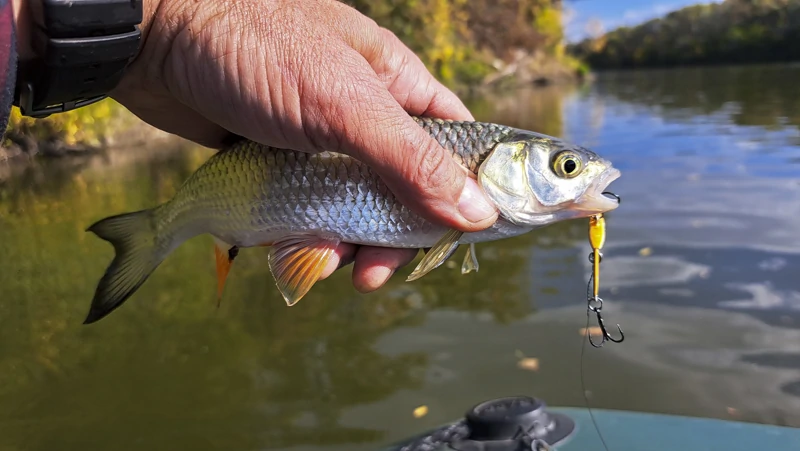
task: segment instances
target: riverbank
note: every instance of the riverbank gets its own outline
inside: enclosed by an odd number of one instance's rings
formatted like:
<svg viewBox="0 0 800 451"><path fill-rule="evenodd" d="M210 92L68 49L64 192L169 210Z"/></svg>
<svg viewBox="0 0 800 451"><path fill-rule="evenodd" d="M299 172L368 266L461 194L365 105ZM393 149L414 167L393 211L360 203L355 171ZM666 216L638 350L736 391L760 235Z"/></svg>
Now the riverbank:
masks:
<svg viewBox="0 0 800 451"><path fill-rule="evenodd" d="M27 159L42 157L53 158L94 154L110 148L122 146L152 145L163 140L174 139L174 136L149 125L134 115L114 100L107 99L90 106L40 119L22 116L18 108L13 107L0 151L0 161Z"/></svg>
<svg viewBox="0 0 800 451"><path fill-rule="evenodd" d="M54 174L76 176L87 171L106 171L148 162L164 161L175 158L175 154L203 155L196 161L203 161L213 151L177 136L159 130L139 121L122 130L106 133L103 144L91 143L81 143L67 144L63 141L52 140L44 144L35 145L24 150L15 144L0 147L0 184L15 179L24 179L29 184L43 183Z"/></svg>
<svg viewBox="0 0 800 451"><path fill-rule="evenodd" d="M493 64L494 71L486 75L477 86L472 87L469 91L473 92L477 90L489 91L499 89L518 89L533 86L547 86L557 84L579 84L592 79L587 66L576 59L565 57L557 57L542 51L527 52L521 49L512 52L508 61L498 60Z"/></svg>

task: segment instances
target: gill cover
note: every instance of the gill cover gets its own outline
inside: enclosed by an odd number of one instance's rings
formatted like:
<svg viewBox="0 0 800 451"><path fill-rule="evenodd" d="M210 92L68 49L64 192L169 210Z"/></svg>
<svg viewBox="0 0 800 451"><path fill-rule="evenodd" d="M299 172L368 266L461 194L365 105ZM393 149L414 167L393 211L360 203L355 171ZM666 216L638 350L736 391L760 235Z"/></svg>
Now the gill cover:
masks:
<svg viewBox="0 0 800 451"><path fill-rule="evenodd" d="M531 191L526 164L528 156L528 150L525 142L507 142L505 143L498 143L479 168L478 177L478 182L485 193L494 204L504 218L515 224L520 224L528 222L520 213L530 209L529 203Z"/></svg>

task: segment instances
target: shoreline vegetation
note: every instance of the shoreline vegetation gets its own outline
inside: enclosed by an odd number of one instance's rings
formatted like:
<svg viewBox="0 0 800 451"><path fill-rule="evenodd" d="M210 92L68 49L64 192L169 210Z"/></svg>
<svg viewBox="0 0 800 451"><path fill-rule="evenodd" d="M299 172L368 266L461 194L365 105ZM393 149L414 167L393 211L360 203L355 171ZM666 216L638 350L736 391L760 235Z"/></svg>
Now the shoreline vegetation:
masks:
<svg viewBox="0 0 800 451"><path fill-rule="evenodd" d="M417 54L436 77L466 100L483 93L553 85L577 85L592 78L591 71L786 62L800 59L800 0L732 0L686 7L633 27L623 27L568 45L564 37L562 0L343 0L394 33ZM13 108L4 140L0 149L0 161L96 154L110 148L151 145L162 140L182 140L148 125L111 98L94 105L41 119L23 117Z"/></svg>
<svg viewBox="0 0 800 451"><path fill-rule="evenodd" d="M584 40L567 48L569 54L585 62L594 70L661 68L678 66L759 64L800 61L800 0L725 0L718 3L697 4L673 11L660 18L653 19L633 27L622 27Z"/></svg>
<svg viewBox="0 0 800 451"><path fill-rule="evenodd" d="M588 78L588 68L575 58L567 54L562 24L562 0L345 0L352 6L392 31L417 54L436 77L461 96L470 96L485 90L505 90L525 86L544 86L556 84L574 84ZM39 119L23 117L17 108L13 108L3 143L0 149L0 161L95 154L122 145L128 147L137 141L150 143L155 139L180 139L149 126L112 99L106 99L95 104L76 110Z"/></svg>
<svg viewBox="0 0 800 451"><path fill-rule="evenodd" d="M592 79L591 71L762 63L800 61L800 0L732 0L686 7L633 27L622 27L570 45L566 43L562 21L562 0L343 0L394 33L416 53L436 77L467 101L487 92L503 93L520 88L559 85L575 86ZM182 140L148 125L111 98L87 107L37 120L24 117L14 107L0 152L0 161L96 154L110 148L151 145L162 140Z"/></svg>
<svg viewBox="0 0 800 451"><path fill-rule="evenodd" d="M22 116L17 106L12 108L7 128L0 151L0 163L15 160L29 160L40 157L56 158L97 154L105 149L120 147L131 147L169 139L179 139L146 123L115 101L108 98L89 106L39 119Z"/></svg>

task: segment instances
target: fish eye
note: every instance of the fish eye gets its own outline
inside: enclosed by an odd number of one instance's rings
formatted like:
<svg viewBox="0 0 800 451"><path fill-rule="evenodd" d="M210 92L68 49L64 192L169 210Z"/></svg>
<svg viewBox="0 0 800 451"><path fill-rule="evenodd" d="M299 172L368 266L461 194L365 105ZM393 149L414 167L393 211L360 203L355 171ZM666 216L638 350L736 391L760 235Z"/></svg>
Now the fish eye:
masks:
<svg viewBox="0 0 800 451"><path fill-rule="evenodd" d="M566 151L557 155L554 160L553 167L554 172L560 177L571 178L577 176L583 170L582 160L576 155L570 152Z"/></svg>

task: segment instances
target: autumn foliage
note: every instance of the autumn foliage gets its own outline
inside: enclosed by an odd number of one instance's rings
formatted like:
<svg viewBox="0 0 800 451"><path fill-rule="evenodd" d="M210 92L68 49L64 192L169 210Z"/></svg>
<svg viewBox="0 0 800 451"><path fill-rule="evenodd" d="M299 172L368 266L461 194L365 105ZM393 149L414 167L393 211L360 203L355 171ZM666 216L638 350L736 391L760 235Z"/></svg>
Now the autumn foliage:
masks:
<svg viewBox="0 0 800 451"><path fill-rule="evenodd" d="M601 69L728 63L770 62L800 60L800 0L726 0L720 3L694 5L672 12L661 18L652 20L635 27L623 27L593 38L585 40L569 48L570 53L584 60L593 68Z"/></svg>

